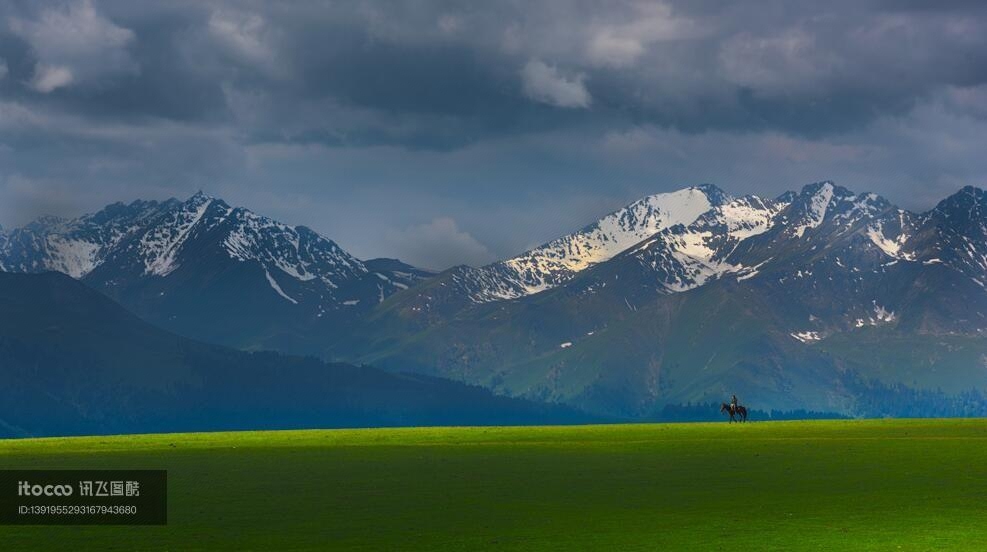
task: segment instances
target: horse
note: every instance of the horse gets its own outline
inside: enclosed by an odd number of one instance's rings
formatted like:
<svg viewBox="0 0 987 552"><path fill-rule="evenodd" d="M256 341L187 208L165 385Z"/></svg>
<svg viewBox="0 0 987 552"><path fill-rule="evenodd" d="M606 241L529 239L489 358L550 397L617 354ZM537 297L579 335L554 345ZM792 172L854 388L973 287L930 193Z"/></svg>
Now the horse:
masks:
<svg viewBox="0 0 987 552"><path fill-rule="evenodd" d="M741 422L746 422L747 416L747 411L746 407L737 404L735 412L728 403L721 403L721 407L720 411L721 413L725 412L729 414L730 418L730 422L738 421L735 416L739 414L741 418L739 421Z"/></svg>

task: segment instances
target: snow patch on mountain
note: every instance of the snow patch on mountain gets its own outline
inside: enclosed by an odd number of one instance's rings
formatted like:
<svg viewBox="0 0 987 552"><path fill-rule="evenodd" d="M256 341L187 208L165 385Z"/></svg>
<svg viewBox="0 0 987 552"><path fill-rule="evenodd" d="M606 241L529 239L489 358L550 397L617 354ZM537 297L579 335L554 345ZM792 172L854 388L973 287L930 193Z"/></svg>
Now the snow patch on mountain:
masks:
<svg viewBox="0 0 987 552"><path fill-rule="evenodd" d="M801 238L806 230L817 227L824 221L827 210L833 198L834 192L834 187L832 183L827 182L822 184L818 191L811 197L806 215L805 221L793 228L793 232L797 237Z"/></svg>
<svg viewBox="0 0 987 552"><path fill-rule="evenodd" d="M146 286L168 286L167 280L179 270L184 278L207 288L241 272L227 270L239 262L258 265L261 271L244 270L243 274L265 274L263 281L234 280L237 285L263 285L293 304L305 304L315 314L343 309L343 300L358 301L346 306L348 312L364 310L388 296L433 275L394 259L376 259L374 272L330 240L303 226L293 227L256 214L246 209L231 207L224 202L200 192L183 201L116 203L98 212L70 220L44 216L22 228L4 232L0 238L0 265L3 269L20 272L60 271L76 278L88 278L93 285L122 295ZM191 294L198 293L196 285L183 286Z"/></svg>
<svg viewBox="0 0 987 552"><path fill-rule="evenodd" d="M803 343L810 343L818 341L822 339L819 332L813 331L803 331L799 332L794 332L789 335L799 341Z"/></svg>
<svg viewBox="0 0 987 552"><path fill-rule="evenodd" d="M855 328L860 328L866 326L875 326L894 322L896 318L895 313L878 304L876 301L872 301L873 311L873 315L866 318L857 318L854 323Z"/></svg>
<svg viewBox="0 0 987 552"><path fill-rule="evenodd" d="M875 300L873 304L876 319L880 322L890 322L894 321L895 317L895 312L886 310L883 306L878 305Z"/></svg>
<svg viewBox="0 0 987 552"><path fill-rule="evenodd" d="M224 248L230 257L241 262L256 261L267 267L276 268L295 279L304 282L320 277L313 270L313 266L322 262L337 263L346 268L358 272L366 272L361 263L343 252L325 238L328 251L316 251L307 241L304 245L298 229L259 215L244 209L234 209L230 216L232 227L223 241ZM336 286L331 277L323 274L326 285Z"/></svg>
<svg viewBox="0 0 987 552"><path fill-rule="evenodd" d="M770 262L773 258L769 258L754 266L746 267L742 265L737 265L736 278L738 282L748 280L755 277L760 274L760 269L766 264Z"/></svg>
<svg viewBox="0 0 987 552"><path fill-rule="evenodd" d="M266 269L265 274L267 280L269 284L275 292L282 297L290 302L294 304L298 304L298 301L286 294L277 282Z"/></svg>
<svg viewBox="0 0 987 552"><path fill-rule="evenodd" d="M674 271L666 271L668 277L663 284L666 289L673 292L680 292L700 286L710 279L736 269L733 265L715 260L716 251L707 244L713 237L713 233L709 231L691 232L678 235L669 235L665 242L669 250L669 254L678 266Z"/></svg>
<svg viewBox="0 0 987 552"><path fill-rule="evenodd" d="M550 272L561 269L577 272L595 264L608 260L638 242L664 229L677 224L690 224L713 206L709 196L700 188L694 187L672 192L653 195L640 200L604 217L594 224L579 232L560 238L515 258L503 262L521 273L529 271ZM542 286L535 285L540 291Z"/></svg>
<svg viewBox="0 0 987 552"><path fill-rule="evenodd" d="M635 256L656 275L659 284L668 292L676 293L695 288L730 273L746 273L746 278L753 277L763 263L751 268L729 262L728 258L743 240L765 233L775 222L775 217L783 206L754 196L749 196L732 200L712 208L687 227L675 226L660 232L651 239L630 250L628 254Z"/></svg>
<svg viewBox="0 0 987 552"><path fill-rule="evenodd" d="M910 237L907 233L902 232L893 238L888 238L885 234L882 221L878 221L867 228L867 237L880 249L890 257L897 259L909 261L915 260L914 253L908 253L901 250Z"/></svg>
<svg viewBox="0 0 987 552"><path fill-rule="evenodd" d="M76 219L65 219L49 216L40 217L24 227L10 230L0 234L0 266L5 270L16 272L35 272L49 270L62 272L76 278L81 278L89 274L103 262L108 252L139 229L141 222L172 203L164 203L137 201L129 205L118 203L110 205L98 213L85 215Z"/></svg>
<svg viewBox="0 0 987 552"><path fill-rule="evenodd" d="M739 241L765 232L771 227L774 217L780 209L778 205L771 204L755 196L750 196L731 201L712 211L719 214L721 221L727 226L729 235Z"/></svg>
<svg viewBox="0 0 987 552"><path fill-rule="evenodd" d="M512 299L545 291L570 280L575 274L610 259L660 231L673 226L691 224L703 214L726 200L725 194L713 186L705 185L649 196L607 215L584 229L552 241L516 257L477 269L466 271L459 277L459 283L468 289L472 300L478 302Z"/></svg>
<svg viewBox="0 0 987 552"><path fill-rule="evenodd" d="M101 245L90 241L77 239L68 239L59 235L52 235L47 238L47 249L49 256L47 268L57 270L75 278L80 278L89 272L96 266Z"/></svg>
<svg viewBox="0 0 987 552"><path fill-rule="evenodd" d="M145 264L145 275L166 276L178 268L177 258L182 246L188 238L191 231L202 218L214 199L198 194L190 202L189 209L183 209L175 212L170 223L157 226L145 234L139 245L139 250Z"/></svg>

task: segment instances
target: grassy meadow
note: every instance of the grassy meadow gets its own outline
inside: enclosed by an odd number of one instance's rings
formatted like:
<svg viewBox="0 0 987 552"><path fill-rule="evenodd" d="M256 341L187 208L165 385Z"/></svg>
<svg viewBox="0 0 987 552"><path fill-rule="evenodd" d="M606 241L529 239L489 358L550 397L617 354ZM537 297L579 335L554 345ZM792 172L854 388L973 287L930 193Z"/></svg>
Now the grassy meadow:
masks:
<svg viewBox="0 0 987 552"><path fill-rule="evenodd" d="M211 433L16 440L0 441L0 469L97 468L167 469L169 473L169 526L160 527L0 527L0 550L484 550L987 550L987 420L893 420L627 425L552 427L444 428Z"/></svg>

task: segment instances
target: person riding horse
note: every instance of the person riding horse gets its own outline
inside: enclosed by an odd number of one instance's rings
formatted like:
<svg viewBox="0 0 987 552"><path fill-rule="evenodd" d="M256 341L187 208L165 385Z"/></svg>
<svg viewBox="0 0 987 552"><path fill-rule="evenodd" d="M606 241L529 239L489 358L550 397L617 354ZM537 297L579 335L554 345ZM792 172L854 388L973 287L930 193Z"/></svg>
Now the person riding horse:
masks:
<svg viewBox="0 0 987 552"><path fill-rule="evenodd" d="M731 422L737 421L735 417L739 415L740 419L739 421L743 422L747 421L748 410L744 406L740 405L736 396L737 395L732 395L730 403L721 403L720 413L728 413Z"/></svg>

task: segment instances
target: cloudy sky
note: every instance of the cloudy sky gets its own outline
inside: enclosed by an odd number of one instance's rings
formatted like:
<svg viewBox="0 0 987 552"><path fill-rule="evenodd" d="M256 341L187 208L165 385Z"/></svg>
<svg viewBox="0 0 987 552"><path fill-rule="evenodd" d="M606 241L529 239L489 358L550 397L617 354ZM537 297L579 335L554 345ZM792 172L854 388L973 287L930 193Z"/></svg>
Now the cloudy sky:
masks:
<svg viewBox="0 0 987 552"><path fill-rule="evenodd" d="M289 223L309 225L359 256L396 256L435 269L458 263L478 264L512 254L590 222L599 215L644 195L711 181L733 194L772 195L828 178L853 190L879 192L905 208L924 210L963 185L987 185L987 2L830 1L538 2L269 2L88 0L60 2L0 0L0 226L17 226L40 214L76 215L115 201L189 196L198 189Z"/></svg>

